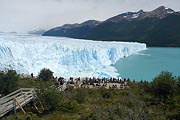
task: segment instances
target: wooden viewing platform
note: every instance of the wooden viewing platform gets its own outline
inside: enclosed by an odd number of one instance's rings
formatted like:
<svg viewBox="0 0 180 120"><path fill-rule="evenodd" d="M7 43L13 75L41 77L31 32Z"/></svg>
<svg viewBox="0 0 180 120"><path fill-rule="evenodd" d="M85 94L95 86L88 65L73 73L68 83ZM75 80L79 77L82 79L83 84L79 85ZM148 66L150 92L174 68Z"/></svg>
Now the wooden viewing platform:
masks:
<svg viewBox="0 0 180 120"><path fill-rule="evenodd" d="M21 109L25 114L25 110L24 112L22 106L23 106L34 100L36 97L35 89L33 88L21 88L1 98L0 99L0 118L4 116L6 114L13 110L16 111L16 109L22 108Z"/></svg>

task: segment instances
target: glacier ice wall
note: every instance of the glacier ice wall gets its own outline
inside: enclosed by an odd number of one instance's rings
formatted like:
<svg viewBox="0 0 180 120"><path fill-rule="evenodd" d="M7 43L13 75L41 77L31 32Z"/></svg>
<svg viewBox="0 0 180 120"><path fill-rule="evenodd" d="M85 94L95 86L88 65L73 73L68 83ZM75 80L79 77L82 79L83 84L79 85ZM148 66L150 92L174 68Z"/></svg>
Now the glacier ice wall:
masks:
<svg viewBox="0 0 180 120"><path fill-rule="evenodd" d="M18 73L22 73L27 74L34 73L34 75L38 75L38 72L43 68L48 68L53 71L55 76L59 76L70 77L70 76L77 77L108 77L119 76L115 68L110 65L117 63L115 62L121 58L126 57L139 51L146 49L146 44L126 42L111 42L91 41L60 37L51 37L37 36L27 35L5 34L0 34L0 70L9 69L15 69Z"/></svg>

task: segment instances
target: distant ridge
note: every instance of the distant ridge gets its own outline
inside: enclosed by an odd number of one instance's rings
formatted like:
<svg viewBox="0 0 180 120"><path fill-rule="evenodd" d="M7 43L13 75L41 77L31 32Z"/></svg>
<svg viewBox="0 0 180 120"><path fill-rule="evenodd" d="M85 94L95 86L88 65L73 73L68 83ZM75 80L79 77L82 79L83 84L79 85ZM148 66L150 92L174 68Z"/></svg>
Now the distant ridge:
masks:
<svg viewBox="0 0 180 120"><path fill-rule="evenodd" d="M45 32L47 31L45 30L41 29L39 30L35 30L28 32L28 34L41 35Z"/></svg>
<svg viewBox="0 0 180 120"><path fill-rule="evenodd" d="M85 38L90 35L90 34L94 29L94 28L102 22L94 20L89 20L87 21L86 21L80 24L77 23L73 24L66 24L62 26L54 28L50 30L45 32L43 35L46 36L61 36L65 37L80 38Z"/></svg>
<svg viewBox="0 0 180 120"><path fill-rule="evenodd" d="M110 18L104 21L100 22L101 21L92 20L86 21L80 24L66 24L62 26L51 29L47 31L42 35L45 36L59 36L77 38L86 39L112 41L116 41L141 42L145 43L149 46L175 47L180 47L180 12L177 12L169 8L162 6L161 6L151 11L146 11L140 10L137 12L126 12Z"/></svg>

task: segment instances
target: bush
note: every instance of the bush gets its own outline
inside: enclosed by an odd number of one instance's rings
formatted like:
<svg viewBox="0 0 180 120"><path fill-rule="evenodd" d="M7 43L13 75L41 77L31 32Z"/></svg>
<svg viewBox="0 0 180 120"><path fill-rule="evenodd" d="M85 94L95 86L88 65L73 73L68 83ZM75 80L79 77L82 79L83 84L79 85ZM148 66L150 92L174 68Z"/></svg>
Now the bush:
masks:
<svg viewBox="0 0 180 120"><path fill-rule="evenodd" d="M103 99L104 98L111 98L112 96L113 89L100 88L99 91Z"/></svg>
<svg viewBox="0 0 180 120"><path fill-rule="evenodd" d="M38 96L40 96L40 100L41 100L45 109L45 111L50 112L57 110L58 110L61 104L63 99L63 95L62 92L59 92L55 89L48 89L44 91Z"/></svg>
<svg viewBox="0 0 180 120"><path fill-rule="evenodd" d="M74 100L71 100L67 101L62 104L61 103L60 110L66 113L74 113L78 112L79 108L79 107L76 101Z"/></svg>
<svg viewBox="0 0 180 120"><path fill-rule="evenodd" d="M179 75L177 82L177 87L178 87L177 91L180 91L180 77ZM180 95L180 92L177 93Z"/></svg>
<svg viewBox="0 0 180 120"><path fill-rule="evenodd" d="M53 73L50 69L44 68L40 71L40 72L38 76L39 81L40 80L47 81L53 78Z"/></svg>
<svg viewBox="0 0 180 120"><path fill-rule="evenodd" d="M161 72L158 76L153 79L152 86L152 90L154 95L159 98L164 100L174 95L176 91L176 81L174 77L173 78L172 73L166 72Z"/></svg>
<svg viewBox="0 0 180 120"><path fill-rule="evenodd" d="M74 99L80 104L84 103L86 99L86 94L87 94L85 89L81 88L78 88L74 95Z"/></svg>
<svg viewBox="0 0 180 120"><path fill-rule="evenodd" d="M4 95L8 94L17 89L17 80L19 79L19 75L17 74L15 70L9 70L6 72L1 71L0 74L0 84L1 82L0 87L0 94Z"/></svg>

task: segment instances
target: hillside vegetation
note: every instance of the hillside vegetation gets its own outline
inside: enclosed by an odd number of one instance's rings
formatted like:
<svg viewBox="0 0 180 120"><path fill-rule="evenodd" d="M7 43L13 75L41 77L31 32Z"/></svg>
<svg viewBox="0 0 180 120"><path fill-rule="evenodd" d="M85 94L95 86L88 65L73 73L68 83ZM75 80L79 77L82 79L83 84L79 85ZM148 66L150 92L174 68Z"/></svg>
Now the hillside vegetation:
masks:
<svg viewBox="0 0 180 120"><path fill-rule="evenodd" d="M101 24L95 28L93 32L84 39L88 39L101 40L112 41L119 41L136 42L140 42L145 43L149 46L155 46L174 47L180 47L180 16L178 15L169 15L169 16L163 19L153 18L148 18L140 20L130 21L124 20L120 22L114 23L110 22L106 22Z"/></svg>
<svg viewBox="0 0 180 120"><path fill-rule="evenodd" d="M109 89L102 87L98 89L82 88L72 89L74 88L69 88L64 91L59 91L53 87L48 87L54 84L54 80L44 80L33 78L19 78L16 83L16 88L27 87L34 87L39 89L37 92L39 99L43 107L41 113L37 112L35 108L32 106L33 104L26 105L24 108L28 115L25 117L19 109L16 115L12 113L2 118L2 120L26 119L30 118L36 120L72 120L100 120L98 119L109 120L126 119L130 120L134 119L135 120L155 120L176 119L180 119L180 92L179 94L180 86L180 77L174 77L171 73L167 72L161 72L158 76L154 78L152 82L148 83L147 81L134 82L128 81L129 88L123 89L117 89L113 87ZM1 84L6 85L6 82L1 82L4 80L0 77ZM17 76L13 74L9 76Z"/></svg>

